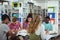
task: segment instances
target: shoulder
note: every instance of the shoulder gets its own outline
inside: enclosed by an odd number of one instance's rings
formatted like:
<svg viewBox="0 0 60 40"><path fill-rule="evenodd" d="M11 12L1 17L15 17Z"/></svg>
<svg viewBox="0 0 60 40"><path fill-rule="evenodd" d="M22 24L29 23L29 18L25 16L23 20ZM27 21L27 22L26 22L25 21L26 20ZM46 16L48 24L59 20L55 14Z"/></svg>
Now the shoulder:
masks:
<svg viewBox="0 0 60 40"><path fill-rule="evenodd" d="M10 23L9 26L14 26L14 24L12 23Z"/></svg>
<svg viewBox="0 0 60 40"><path fill-rule="evenodd" d="M44 25L45 23L46 22L41 23Z"/></svg>
<svg viewBox="0 0 60 40"><path fill-rule="evenodd" d="M8 26L5 24L0 24L0 26Z"/></svg>
<svg viewBox="0 0 60 40"><path fill-rule="evenodd" d="M50 22L48 23L51 25L52 25Z"/></svg>
<svg viewBox="0 0 60 40"><path fill-rule="evenodd" d="M7 24L0 24L0 28L9 28Z"/></svg>
<svg viewBox="0 0 60 40"><path fill-rule="evenodd" d="M22 24L18 21L17 22L18 24Z"/></svg>
<svg viewBox="0 0 60 40"><path fill-rule="evenodd" d="M38 26L38 29L43 29L44 27L44 25L42 24Z"/></svg>

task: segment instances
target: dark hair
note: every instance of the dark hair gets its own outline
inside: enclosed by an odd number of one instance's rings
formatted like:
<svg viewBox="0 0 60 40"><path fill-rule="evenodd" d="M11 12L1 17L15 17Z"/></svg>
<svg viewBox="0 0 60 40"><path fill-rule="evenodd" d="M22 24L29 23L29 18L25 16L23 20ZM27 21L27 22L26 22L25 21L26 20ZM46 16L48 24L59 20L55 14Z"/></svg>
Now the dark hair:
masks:
<svg viewBox="0 0 60 40"><path fill-rule="evenodd" d="M48 16L46 16L45 19L49 19L50 21L50 17Z"/></svg>
<svg viewBox="0 0 60 40"><path fill-rule="evenodd" d="M28 18L32 18L32 13L29 13L27 17L26 22L28 22Z"/></svg>
<svg viewBox="0 0 60 40"><path fill-rule="evenodd" d="M7 18L10 22L10 17L8 15L4 14L3 16L2 14L2 21L3 21Z"/></svg>
<svg viewBox="0 0 60 40"><path fill-rule="evenodd" d="M15 18L14 16L12 19L13 22L16 22L17 20L16 16Z"/></svg>

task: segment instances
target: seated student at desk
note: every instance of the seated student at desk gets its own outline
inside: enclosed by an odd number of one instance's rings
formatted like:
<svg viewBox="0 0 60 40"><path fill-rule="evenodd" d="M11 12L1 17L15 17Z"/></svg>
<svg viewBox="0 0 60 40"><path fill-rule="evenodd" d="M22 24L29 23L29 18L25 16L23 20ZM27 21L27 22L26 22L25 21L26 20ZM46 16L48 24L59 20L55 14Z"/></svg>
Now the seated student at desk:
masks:
<svg viewBox="0 0 60 40"><path fill-rule="evenodd" d="M11 40L14 40L15 38L16 33L20 30L22 29L20 22L19 23L16 17L13 17L12 19L12 23L9 24L9 27L11 31L12 29L11 33L12 32L11 36Z"/></svg>
<svg viewBox="0 0 60 40"><path fill-rule="evenodd" d="M50 21L50 17L48 16L45 17L45 22L43 22L43 24L45 28L46 33L50 32L48 31L53 31L53 27L51 23L48 21Z"/></svg>

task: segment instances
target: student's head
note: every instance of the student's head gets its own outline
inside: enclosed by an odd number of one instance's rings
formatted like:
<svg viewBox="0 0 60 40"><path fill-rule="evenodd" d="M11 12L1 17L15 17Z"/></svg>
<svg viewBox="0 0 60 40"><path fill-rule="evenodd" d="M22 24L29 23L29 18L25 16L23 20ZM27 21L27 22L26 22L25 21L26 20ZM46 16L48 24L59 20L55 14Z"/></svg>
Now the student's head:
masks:
<svg viewBox="0 0 60 40"><path fill-rule="evenodd" d="M15 26L17 22L17 18L15 17L12 18L12 22Z"/></svg>
<svg viewBox="0 0 60 40"><path fill-rule="evenodd" d="M29 14L27 17L26 22L31 22L32 18L32 14Z"/></svg>
<svg viewBox="0 0 60 40"><path fill-rule="evenodd" d="M17 20L16 16L15 18L14 16L12 19L12 22L16 22Z"/></svg>
<svg viewBox="0 0 60 40"><path fill-rule="evenodd" d="M31 22L32 18L33 17L27 17L26 21L29 22Z"/></svg>
<svg viewBox="0 0 60 40"><path fill-rule="evenodd" d="M6 24L8 24L10 20L9 16L5 14L3 15L2 16L2 22Z"/></svg>
<svg viewBox="0 0 60 40"><path fill-rule="evenodd" d="M48 16L45 17L45 21L47 24L50 20L50 17Z"/></svg>

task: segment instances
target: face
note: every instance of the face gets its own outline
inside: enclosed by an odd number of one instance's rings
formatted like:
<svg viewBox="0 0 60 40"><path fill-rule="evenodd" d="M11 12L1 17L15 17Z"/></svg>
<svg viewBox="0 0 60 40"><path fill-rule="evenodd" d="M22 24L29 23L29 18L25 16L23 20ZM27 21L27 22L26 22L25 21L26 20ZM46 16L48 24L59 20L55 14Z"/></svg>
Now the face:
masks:
<svg viewBox="0 0 60 40"><path fill-rule="evenodd" d="M28 22L31 22L32 18L28 18Z"/></svg>
<svg viewBox="0 0 60 40"><path fill-rule="evenodd" d="M4 21L5 24L8 24L9 23L9 19L7 17Z"/></svg>
<svg viewBox="0 0 60 40"><path fill-rule="evenodd" d="M46 22L47 22L48 24L49 20L47 17L45 21Z"/></svg>
<svg viewBox="0 0 60 40"><path fill-rule="evenodd" d="M13 22L13 23L15 26L17 22Z"/></svg>

